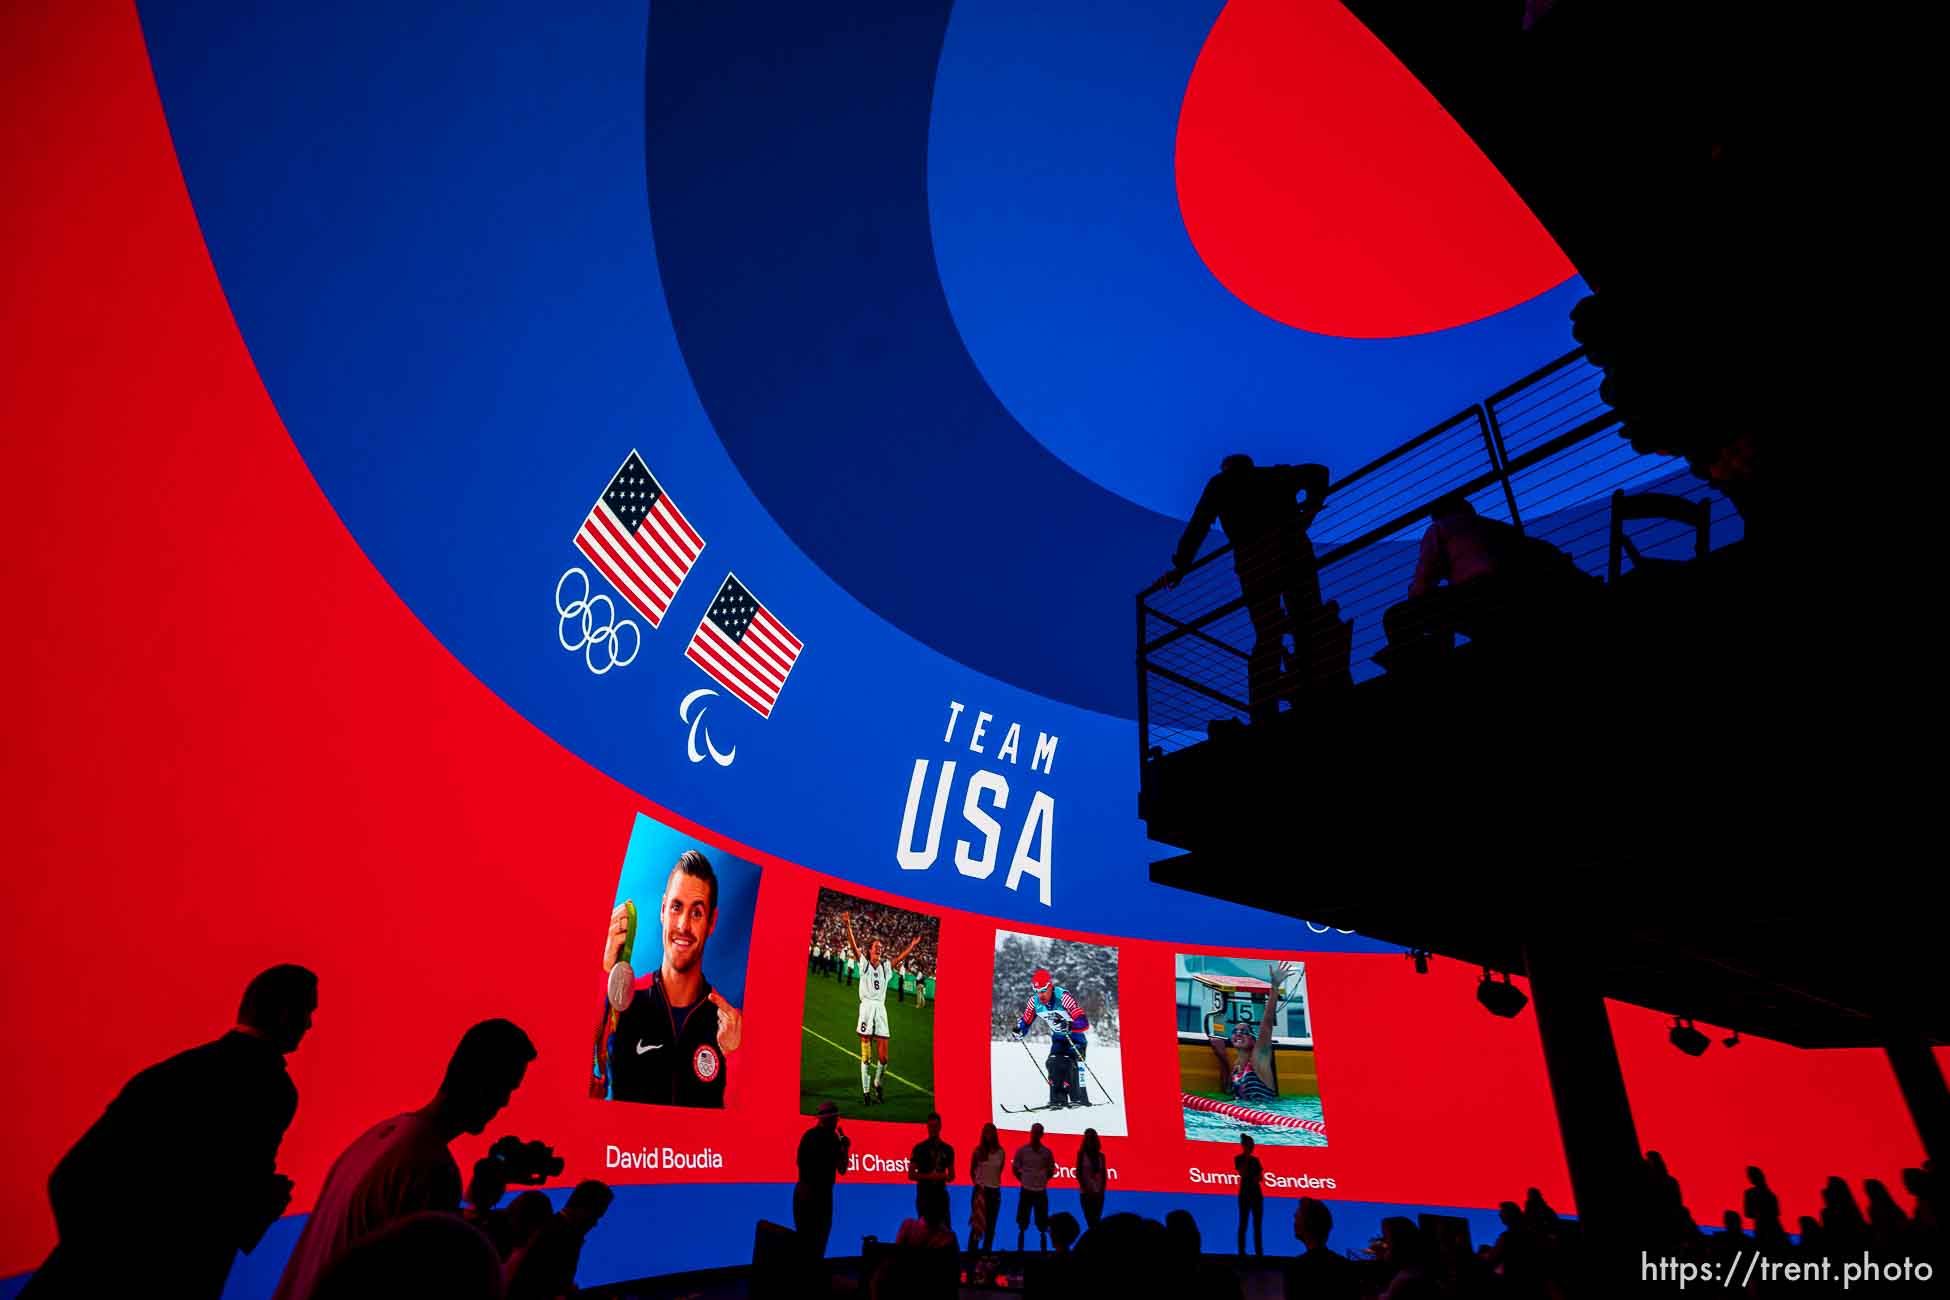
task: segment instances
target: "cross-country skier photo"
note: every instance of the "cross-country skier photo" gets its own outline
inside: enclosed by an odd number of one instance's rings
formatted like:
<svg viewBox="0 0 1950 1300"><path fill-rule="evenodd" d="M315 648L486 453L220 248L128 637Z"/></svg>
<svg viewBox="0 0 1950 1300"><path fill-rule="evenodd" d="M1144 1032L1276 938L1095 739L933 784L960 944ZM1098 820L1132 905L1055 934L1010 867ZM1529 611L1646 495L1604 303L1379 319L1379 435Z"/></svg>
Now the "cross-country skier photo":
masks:
<svg viewBox="0 0 1950 1300"><path fill-rule="evenodd" d="M991 1116L998 1128L1024 1130L1039 1122L1048 1133L1081 1133L1089 1127L1108 1137L1127 1134L1118 1021L1118 951L1114 947L998 930L991 1007Z"/></svg>

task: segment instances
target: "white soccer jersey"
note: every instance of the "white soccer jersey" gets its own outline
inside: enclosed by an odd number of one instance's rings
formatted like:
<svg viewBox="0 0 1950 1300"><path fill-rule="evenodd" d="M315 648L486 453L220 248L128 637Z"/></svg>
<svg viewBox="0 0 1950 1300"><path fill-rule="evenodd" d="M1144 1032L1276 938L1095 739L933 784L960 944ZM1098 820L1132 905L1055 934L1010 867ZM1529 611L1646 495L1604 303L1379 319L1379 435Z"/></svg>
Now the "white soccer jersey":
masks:
<svg viewBox="0 0 1950 1300"><path fill-rule="evenodd" d="M884 960L878 964L861 963L858 989L860 1001L864 1004L884 1004L887 990L892 978L892 964Z"/></svg>

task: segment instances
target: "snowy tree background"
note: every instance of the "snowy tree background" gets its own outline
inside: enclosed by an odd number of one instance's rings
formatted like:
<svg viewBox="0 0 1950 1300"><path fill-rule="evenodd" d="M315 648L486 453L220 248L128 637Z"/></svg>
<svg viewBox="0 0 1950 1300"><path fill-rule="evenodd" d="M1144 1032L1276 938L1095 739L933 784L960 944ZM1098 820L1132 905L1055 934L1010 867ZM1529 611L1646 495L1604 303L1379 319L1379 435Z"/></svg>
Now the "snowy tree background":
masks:
<svg viewBox="0 0 1950 1300"><path fill-rule="evenodd" d="M1059 985L1068 990L1083 1007L1091 1026L1091 1039L1110 1045L1119 1042L1118 1013L1118 951L1115 947L998 930L991 1007L991 1038L998 1042L1011 1039L1019 1015L1032 993L1031 975L1038 968L1050 969Z"/></svg>

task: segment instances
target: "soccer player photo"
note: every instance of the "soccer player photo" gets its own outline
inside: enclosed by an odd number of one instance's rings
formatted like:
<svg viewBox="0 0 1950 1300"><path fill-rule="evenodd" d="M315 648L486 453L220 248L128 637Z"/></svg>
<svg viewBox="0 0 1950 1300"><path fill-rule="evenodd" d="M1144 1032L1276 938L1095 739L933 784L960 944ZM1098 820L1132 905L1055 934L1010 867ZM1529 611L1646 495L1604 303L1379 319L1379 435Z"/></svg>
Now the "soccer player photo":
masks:
<svg viewBox="0 0 1950 1300"><path fill-rule="evenodd" d="M998 930L991 1000L991 1118L999 1129L1027 1130L1039 1122L1046 1132L1080 1134L1092 1128L1104 1137L1128 1134L1118 1023L1118 950L1114 947Z"/></svg>
<svg viewBox="0 0 1950 1300"><path fill-rule="evenodd" d="M806 987L801 1064L801 1113L813 1114L824 1101L836 1102L845 1116L920 1124L934 1109L934 995L940 918L822 888L817 901L809 951L813 956Z"/></svg>
<svg viewBox="0 0 1950 1300"><path fill-rule="evenodd" d="M1305 966L1298 960L1178 954L1175 963L1181 1101L1187 1138L1236 1144L1243 1133L1263 1145L1327 1146L1328 1142L1316 1069Z"/></svg>
<svg viewBox="0 0 1950 1300"><path fill-rule="evenodd" d="M602 952L603 998L595 1033L589 1091L593 1098L671 1106L724 1108L745 1026L741 1014L760 869L731 855L693 841L672 828L639 813L626 853L615 902L609 913Z"/></svg>

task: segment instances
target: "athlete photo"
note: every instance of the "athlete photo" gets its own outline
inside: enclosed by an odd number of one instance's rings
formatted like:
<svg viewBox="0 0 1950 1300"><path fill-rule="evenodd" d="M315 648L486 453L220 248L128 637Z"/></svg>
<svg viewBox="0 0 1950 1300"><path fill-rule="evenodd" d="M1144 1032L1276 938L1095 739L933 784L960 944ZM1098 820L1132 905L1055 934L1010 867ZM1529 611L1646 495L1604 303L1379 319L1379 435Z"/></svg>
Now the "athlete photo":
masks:
<svg viewBox="0 0 1950 1300"><path fill-rule="evenodd" d="M597 1099L698 1108L724 1108L744 1030L741 1008L759 869L732 856L690 844L670 828L639 815L605 937L602 962L604 989L589 1080L589 1094ZM636 965L655 959L656 967L639 976ZM652 926L657 947L641 947Z"/></svg>
<svg viewBox="0 0 1950 1300"><path fill-rule="evenodd" d="M839 955L839 979L807 979L801 1072L801 1113L816 1113L819 1103L831 1100L848 1116L920 1123L934 1107L934 1003L919 996L910 970L936 966L940 918L822 888L816 907L811 944Z"/></svg>
<svg viewBox="0 0 1950 1300"><path fill-rule="evenodd" d="M1024 1130L1039 1122L1047 1132L1080 1134L1089 1128L1109 1137L1127 1134L1118 1014L1118 950L1114 947L1003 930L997 932L990 1023L992 1121L1000 1128Z"/></svg>
<svg viewBox="0 0 1950 1300"><path fill-rule="evenodd" d="M1304 962L1190 954L1175 957L1181 1101L1187 1138L1236 1144L1243 1134L1260 1144L1310 1146L1328 1145L1317 1074Z"/></svg>

